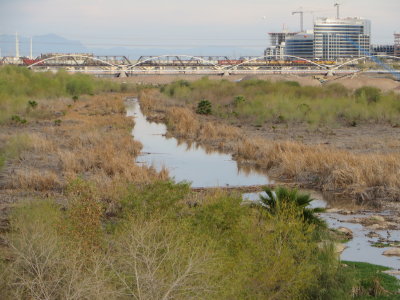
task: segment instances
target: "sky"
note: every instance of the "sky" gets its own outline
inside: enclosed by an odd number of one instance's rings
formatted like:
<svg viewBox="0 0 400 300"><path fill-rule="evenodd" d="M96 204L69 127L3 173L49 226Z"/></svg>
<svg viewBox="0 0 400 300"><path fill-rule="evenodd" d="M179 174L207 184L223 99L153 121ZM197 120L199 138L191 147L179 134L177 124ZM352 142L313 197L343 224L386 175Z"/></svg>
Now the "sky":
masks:
<svg viewBox="0 0 400 300"><path fill-rule="evenodd" d="M292 31L298 31L300 26L299 15L292 15L291 12L301 9L307 11L304 15L305 28L312 29L313 18L322 16L331 17L335 16L334 0L204 0L198 1L180 0L23 0L0 0L0 34L13 34L17 31L24 36L33 36L53 33L69 39L79 40L87 47L116 47L120 46L149 48L154 47L162 48L205 47L221 46L234 47L264 48L268 45L267 32L280 31L284 26ZM372 20L372 44L393 43L393 32L400 32L400 0L337 0L341 3L340 12L341 16L358 16Z"/></svg>

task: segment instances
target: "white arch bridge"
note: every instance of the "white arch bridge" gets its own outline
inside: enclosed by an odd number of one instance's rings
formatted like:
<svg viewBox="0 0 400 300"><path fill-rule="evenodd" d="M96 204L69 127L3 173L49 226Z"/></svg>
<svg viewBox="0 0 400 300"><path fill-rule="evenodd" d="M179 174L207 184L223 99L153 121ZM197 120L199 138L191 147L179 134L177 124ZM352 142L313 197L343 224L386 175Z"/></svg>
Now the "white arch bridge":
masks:
<svg viewBox="0 0 400 300"><path fill-rule="evenodd" d="M36 71L56 71L60 69L64 69L69 72L78 72L112 76L130 76L144 74L202 74L206 75L211 74L225 75L234 74L325 74L329 73L342 74L350 74L361 72L359 62L372 61L372 57L365 56L338 63L333 61L315 61L295 56L284 55L284 60L276 60L270 56L248 57L242 57L238 59L232 59L225 56L202 56L176 55L142 56L137 60L133 61L124 56L100 56L77 54L65 54L45 57L33 60L23 60L21 65ZM380 55L379 58L394 60L400 59L399 57ZM381 70L378 68L370 71L391 73L387 70Z"/></svg>

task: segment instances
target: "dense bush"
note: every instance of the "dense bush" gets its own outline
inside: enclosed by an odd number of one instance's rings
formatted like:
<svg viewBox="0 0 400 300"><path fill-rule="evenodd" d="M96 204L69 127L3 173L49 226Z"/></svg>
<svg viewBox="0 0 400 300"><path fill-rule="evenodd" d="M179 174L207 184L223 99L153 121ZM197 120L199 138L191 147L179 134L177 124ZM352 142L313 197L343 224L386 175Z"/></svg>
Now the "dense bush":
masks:
<svg viewBox="0 0 400 300"><path fill-rule="evenodd" d="M196 113L201 114L208 115L212 113L212 105L210 101L204 99L204 100L199 101L198 105L197 106Z"/></svg>
<svg viewBox="0 0 400 300"><path fill-rule="evenodd" d="M341 299L350 298L353 282L352 275L341 267L331 247L319 248L318 228L306 222L294 206L283 204L275 214L268 214L264 209L243 205L240 196L217 192L202 196L192 195L187 185L162 182L140 187L127 187L119 205L120 209L112 218L106 217L104 203L99 201L99 195L94 184L78 179L70 183L66 193L68 201L65 209L50 201L38 201L23 204L14 210L11 220L11 231L5 239L10 247L12 260L0 266L1 290L0 295L4 298L30 299L35 298L120 299L120 295L125 295L129 298L162 299L302 299L329 299L338 294Z"/></svg>
<svg viewBox="0 0 400 300"><path fill-rule="evenodd" d="M355 91L355 95L357 98L358 99L364 99L369 103L375 103L379 101L381 97L381 93L380 89L374 87L366 86L360 88Z"/></svg>

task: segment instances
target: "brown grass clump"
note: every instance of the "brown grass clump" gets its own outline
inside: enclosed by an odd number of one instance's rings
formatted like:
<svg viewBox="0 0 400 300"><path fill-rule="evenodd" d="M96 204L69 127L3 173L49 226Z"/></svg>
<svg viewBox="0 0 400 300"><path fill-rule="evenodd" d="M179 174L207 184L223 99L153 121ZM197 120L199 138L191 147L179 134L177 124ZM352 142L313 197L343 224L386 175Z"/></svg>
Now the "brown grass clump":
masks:
<svg viewBox="0 0 400 300"><path fill-rule="evenodd" d="M53 152L56 148L56 147L53 142L49 139L47 139L44 135L37 133L32 133L30 134L29 135L30 145L32 149L36 152Z"/></svg>
<svg viewBox="0 0 400 300"><path fill-rule="evenodd" d="M11 189L22 189L40 191L45 191L58 190L62 185L59 176L55 172L48 170L40 170L32 168L25 169L17 169L13 171L5 182L4 187Z"/></svg>
<svg viewBox="0 0 400 300"><path fill-rule="evenodd" d="M174 107L167 110L166 114L166 118L167 124L175 134L180 135L187 137L192 138L197 136L197 131L199 130L200 124L196 117L192 111L186 108L178 107Z"/></svg>
<svg viewBox="0 0 400 300"><path fill-rule="evenodd" d="M329 148L325 146L309 146L294 142L271 142L261 139L250 140L246 139L238 146L237 159L248 160L282 178L298 181L317 188L354 197L360 201L383 199L397 199L400 195L399 191L400 183L399 175L400 165L400 155L361 154L357 155L345 151Z"/></svg>
<svg viewBox="0 0 400 300"><path fill-rule="evenodd" d="M157 105L157 101L160 97L160 93L158 91L154 90L144 90L139 93L141 108L144 114L148 114L152 110L154 110Z"/></svg>

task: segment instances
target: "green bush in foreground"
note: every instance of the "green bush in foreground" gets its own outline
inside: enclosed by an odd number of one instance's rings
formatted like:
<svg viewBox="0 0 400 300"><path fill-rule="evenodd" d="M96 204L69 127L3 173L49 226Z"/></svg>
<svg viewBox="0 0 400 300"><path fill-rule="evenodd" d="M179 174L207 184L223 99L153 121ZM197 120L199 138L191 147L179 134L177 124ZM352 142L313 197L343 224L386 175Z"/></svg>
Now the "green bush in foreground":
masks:
<svg viewBox="0 0 400 300"><path fill-rule="evenodd" d="M80 179L71 183L67 190L68 203L65 209L51 201L38 201L22 204L14 210L11 219L12 230L6 237L12 259L0 265L1 291L1 299L128 299L132 298L165 299L350 299L352 287L358 284L349 268L343 268L328 243L321 248L316 232L322 230L304 221L302 215L296 207L289 203L282 204L280 209L272 215L261 209L243 205L240 196L219 192L201 196L192 194L187 185L160 182L140 187L128 187L121 195L120 210L111 218L105 218L106 204L98 201L98 194L95 185Z"/></svg>
<svg viewBox="0 0 400 300"><path fill-rule="evenodd" d="M274 191L267 186L264 190L266 195L260 195L260 201L262 205L267 211L273 215L277 214L281 210L284 205L291 204L300 212L304 221L322 226L326 226L325 222L315 215L316 213L320 213L325 210L322 208L313 208L309 207L314 199L311 198L310 194L305 194L299 193L297 189L288 189L283 187L279 187Z"/></svg>

